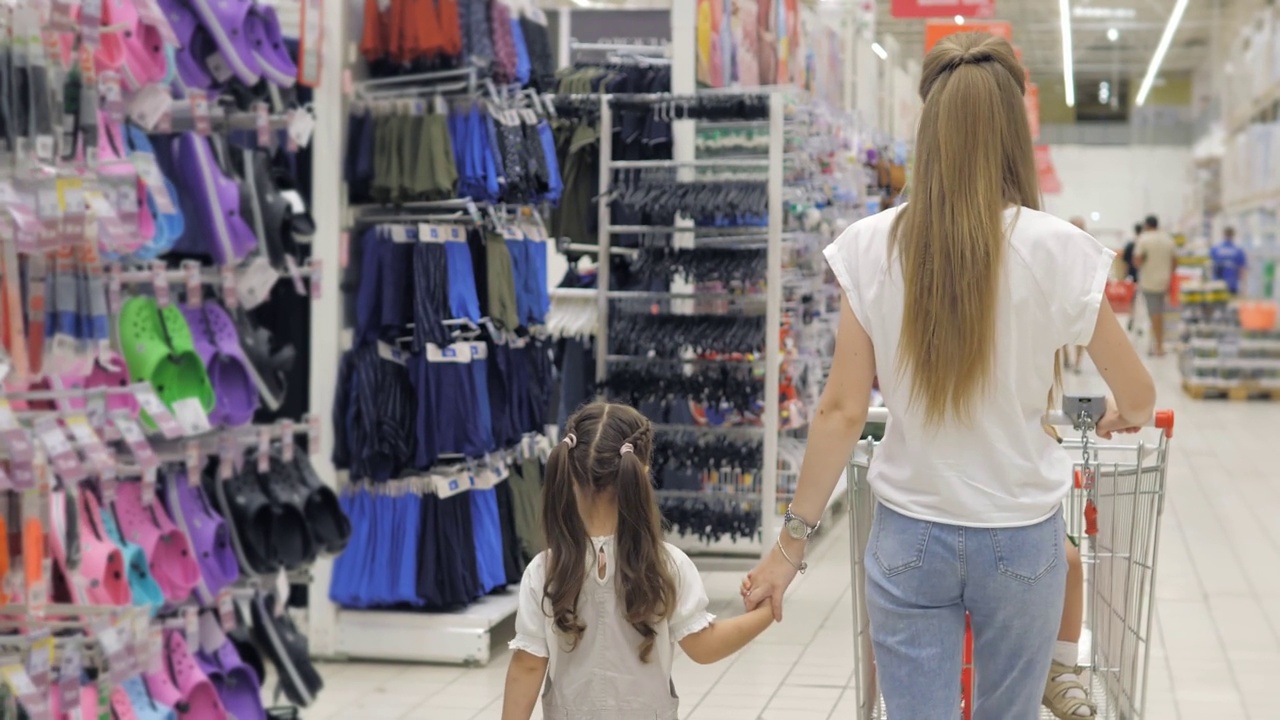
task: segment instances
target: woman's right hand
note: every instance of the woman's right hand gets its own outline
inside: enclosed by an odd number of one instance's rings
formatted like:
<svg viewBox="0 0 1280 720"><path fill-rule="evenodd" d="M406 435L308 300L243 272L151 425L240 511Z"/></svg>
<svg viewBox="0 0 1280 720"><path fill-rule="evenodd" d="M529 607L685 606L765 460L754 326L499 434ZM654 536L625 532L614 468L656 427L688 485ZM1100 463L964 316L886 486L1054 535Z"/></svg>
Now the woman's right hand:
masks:
<svg viewBox="0 0 1280 720"><path fill-rule="evenodd" d="M1143 426L1134 425L1121 417L1112 398L1108 396L1106 410L1102 419L1095 424L1095 434L1102 439L1111 439L1114 434L1131 434L1139 432Z"/></svg>

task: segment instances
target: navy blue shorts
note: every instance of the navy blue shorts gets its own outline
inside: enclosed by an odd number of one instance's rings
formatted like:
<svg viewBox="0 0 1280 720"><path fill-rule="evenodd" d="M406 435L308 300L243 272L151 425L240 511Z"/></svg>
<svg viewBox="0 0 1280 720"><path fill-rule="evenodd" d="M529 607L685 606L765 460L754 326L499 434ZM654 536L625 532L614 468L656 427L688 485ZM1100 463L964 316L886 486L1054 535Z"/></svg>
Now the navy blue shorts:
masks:
<svg viewBox="0 0 1280 720"><path fill-rule="evenodd" d="M479 299L476 285L474 268L470 249L466 242L466 233L457 227L439 228L432 226L431 231L439 229L446 233L444 245L447 261L447 273L449 308L451 317L458 319L465 318L479 324L481 316Z"/></svg>
<svg viewBox="0 0 1280 720"><path fill-rule="evenodd" d="M428 386L436 419L436 452L440 455L454 454L476 459L494 449L487 382L487 349L483 343L457 343L443 348L428 344L426 353Z"/></svg>
<svg viewBox="0 0 1280 720"><path fill-rule="evenodd" d="M473 535L477 561L477 573L484 593L489 593L508 584L503 555L503 541L496 494L495 490L474 488L466 494L470 496L473 525Z"/></svg>

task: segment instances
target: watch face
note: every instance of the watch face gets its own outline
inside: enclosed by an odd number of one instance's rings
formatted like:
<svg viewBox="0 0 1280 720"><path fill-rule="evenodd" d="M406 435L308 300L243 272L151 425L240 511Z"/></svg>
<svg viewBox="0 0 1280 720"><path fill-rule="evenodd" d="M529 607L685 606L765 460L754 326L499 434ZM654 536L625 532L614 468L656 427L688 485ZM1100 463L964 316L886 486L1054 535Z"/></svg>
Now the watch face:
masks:
<svg viewBox="0 0 1280 720"><path fill-rule="evenodd" d="M785 527L789 535L795 539L804 539L808 533L808 529L804 522L798 518L794 517L786 521Z"/></svg>

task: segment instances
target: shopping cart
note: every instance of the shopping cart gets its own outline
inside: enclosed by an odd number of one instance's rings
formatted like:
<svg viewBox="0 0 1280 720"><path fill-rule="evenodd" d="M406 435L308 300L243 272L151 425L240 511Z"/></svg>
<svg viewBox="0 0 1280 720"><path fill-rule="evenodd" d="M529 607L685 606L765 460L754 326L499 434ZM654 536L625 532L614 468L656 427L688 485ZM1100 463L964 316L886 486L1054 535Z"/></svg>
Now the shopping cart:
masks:
<svg viewBox="0 0 1280 720"><path fill-rule="evenodd" d="M1074 467L1074 486L1064 504L1068 534L1079 542L1085 573L1085 627L1081 643L1088 656L1083 677L1098 708L1097 718L1108 720L1140 720L1144 718L1155 574L1166 476L1174 419L1172 411L1159 411L1150 426L1161 431L1155 441L1137 434L1137 442L1103 444L1089 435L1106 402L1100 398L1066 398L1061 412L1051 413L1046 421L1056 427L1070 427L1080 435L1063 440L1064 447L1079 458ZM864 557L873 520L874 498L866 480L877 442L866 439L859 444L847 473L854 625L854 682L858 720L886 720L886 711L878 690L866 605ZM970 720L974 673L971 634L966 621L966 639L961 678L962 718ZM889 413L884 408L871 408L868 422L887 422ZM1041 717L1052 720L1052 715L1044 710Z"/></svg>

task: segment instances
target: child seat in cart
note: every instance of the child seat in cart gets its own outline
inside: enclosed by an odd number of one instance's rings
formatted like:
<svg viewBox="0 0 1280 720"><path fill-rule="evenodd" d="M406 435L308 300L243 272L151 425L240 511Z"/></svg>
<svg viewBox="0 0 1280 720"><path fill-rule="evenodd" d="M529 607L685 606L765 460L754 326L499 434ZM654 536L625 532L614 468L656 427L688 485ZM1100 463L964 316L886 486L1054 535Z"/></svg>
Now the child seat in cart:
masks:
<svg viewBox="0 0 1280 720"><path fill-rule="evenodd" d="M1171 411L1158 411L1150 426L1161 431L1153 438L1144 433L1105 443L1090 436L1105 407L1105 398L1064 398L1062 411L1046 415L1046 424L1073 430L1064 434L1063 445L1075 458L1072 489L1063 504L1067 531L1080 550L1085 572L1085 626L1081 641L1083 678L1098 709L1095 718L1110 720L1140 720L1148 717L1145 707L1158 545L1174 416ZM858 444L847 475L854 627L854 684L858 720L913 720L888 717L878 687L866 602L864 558L873 522L875 499L867 482L867 472L874 459L877 440L868 438ZM961 712L963 720L970 719L975 673L982 669L973 665L971 634L967 626L961 683ZM888 422L885 408L871 408L867 422ZM1046 709L1041 718L1054 718Z"/></svg>

